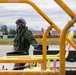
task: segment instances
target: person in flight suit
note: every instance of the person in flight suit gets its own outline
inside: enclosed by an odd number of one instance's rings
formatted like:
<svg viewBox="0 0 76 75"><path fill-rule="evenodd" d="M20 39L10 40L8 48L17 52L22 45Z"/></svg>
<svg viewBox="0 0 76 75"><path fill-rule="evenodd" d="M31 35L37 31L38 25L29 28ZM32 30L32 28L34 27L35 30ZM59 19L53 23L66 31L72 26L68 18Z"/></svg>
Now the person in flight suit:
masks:
<svg viewBox="0 0 76 75"><path fill-rule="evenodd" d="M32 33L28 28L26 25L26 21L22 18L18 18L20 19L17 19L15 23L16 23L17 31L16 35L14 39L14 47L13 51L18 52L26 52L26 56L27 54L28 56L29 52L30 45L34 45L32 46L37 47L38 44ZM13 66L15 67L19 66L23 66L25 64L21 63L19 64L17 63Z"/></svg>

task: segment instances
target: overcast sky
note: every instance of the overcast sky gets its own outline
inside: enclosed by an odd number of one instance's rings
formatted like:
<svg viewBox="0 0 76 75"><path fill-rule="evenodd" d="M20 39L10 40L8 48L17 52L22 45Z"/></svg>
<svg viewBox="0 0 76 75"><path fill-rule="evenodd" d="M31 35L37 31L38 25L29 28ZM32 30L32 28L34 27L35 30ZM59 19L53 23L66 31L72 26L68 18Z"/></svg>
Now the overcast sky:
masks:
<svg viewBox="0 0 76 75"><path fill-rule="evenodd" d="M36 30L41 30L41 28L47 29L46 28L50 25L34 10L30 5L26 4L18 4L14 3L16 4L0 4L0 25L4 25L4 24L8 26L15 26L15 23L16 19L21 18L21 17L25 19L27 23L27 26L30 28L32 28ZM70 19L70 18L57 4L53 1L55 0L30 0L32 1L45 13L46 13L47 16L56 24L57 24L57 25L60 29L64 29L63 28L67 23ZM63 0L72 10L76 13L76 0ZM76 29L76 24L73 28L72 26L72 29Z"/></svg>

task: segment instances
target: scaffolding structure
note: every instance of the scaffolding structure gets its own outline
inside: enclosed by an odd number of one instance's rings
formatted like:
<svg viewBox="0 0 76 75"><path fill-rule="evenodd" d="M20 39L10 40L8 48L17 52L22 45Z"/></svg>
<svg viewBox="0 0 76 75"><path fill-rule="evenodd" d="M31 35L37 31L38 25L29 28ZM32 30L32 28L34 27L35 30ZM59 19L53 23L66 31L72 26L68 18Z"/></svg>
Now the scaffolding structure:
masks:
<svg viewBox="0 0 76 75"><path fill-rule="evenodd" d="M46 30L43 36L43 42L42 40L43 44L43 51L42 49L43 52L42 59L37 59L23 60L19 59L21 60L17 59L13 59L9 58L11 59L4 58L0 58L0 63L42 63L42 66L41 71L28 71L16 70L18 71L13 70L9 71L11 70L0 70L0 75L66 75L65 70L65 41L67 41L76 51L76 46L74 42L67 37L69 36L66 36L66 34L68 31L73 25L76 21L76 15L65 3L61 0L53 0L68 14L71 18L71 19L66 25L63 29L64 30L60 30L57 26L44 12L37 6L35 6L37 5L33 3L32 0L0 0L0 3L26 3L30 5L44 18L50 25L50 26L47 31ZM46 53L47 55L46 48L46 41L47 37L46 37L48 33L53 27L60 35L60 64L59 71L54 70L52 71L47 71L46 68L46 58L47 60L46 56L47 57Z"/></svg>

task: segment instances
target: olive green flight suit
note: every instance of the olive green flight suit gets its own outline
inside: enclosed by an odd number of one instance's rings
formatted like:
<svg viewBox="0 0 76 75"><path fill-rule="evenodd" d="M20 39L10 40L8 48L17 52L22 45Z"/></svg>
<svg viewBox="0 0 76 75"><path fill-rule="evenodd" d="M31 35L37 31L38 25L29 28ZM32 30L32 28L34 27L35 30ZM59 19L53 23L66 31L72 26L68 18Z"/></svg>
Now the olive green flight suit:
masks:
<svg viewBox="0 0 76 75"><path fill-rule="evenodd" d="M19 32L17 32L17 33L14 40L14 48L15 52L18 51L20 52L21 51L27 52L26 53L27 56L29 53L29 51L30 45L34 45L33 46L37 45L37 42L34 37L31 31L30 30L29 31L27 27L23 29ZM15 63L14 67L22 66L26 65L23 63L18 63L20 64L16 63Z"/></svg>
<svg viewBox="0 0 76 75"><path fill-rule="evenodd" d="M37 42L32 33L30 30L29 31L27 27L23 29L22 29L20 33L18 34L16 34L14 41L14 47L15 51L22 51L26 52L27 55L28 53L28 52L31 44L32 45L34 46L37 45Z"/></svg>

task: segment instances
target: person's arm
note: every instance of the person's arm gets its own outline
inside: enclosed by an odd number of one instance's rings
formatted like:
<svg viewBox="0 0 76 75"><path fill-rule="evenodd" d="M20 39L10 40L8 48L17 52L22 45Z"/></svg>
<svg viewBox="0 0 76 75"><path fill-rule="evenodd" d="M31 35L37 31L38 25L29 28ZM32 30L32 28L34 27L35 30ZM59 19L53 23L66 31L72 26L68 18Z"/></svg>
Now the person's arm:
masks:
<svg viewBox="0 0 76 75"><path fill-rule="evenodd" d="M25 34L25 38L29 41L30 44L34 46L38 45L38 44L31 31L27 30Z"/></svg>
<svg viewBox="0 0 76 75"><path fill-rule="evenodd" d="M31 44L33 45L35 50L42 50L42 45L38 44L31 31L27 31L29 32L26 32L25 37L30 43Z"/></svg>

